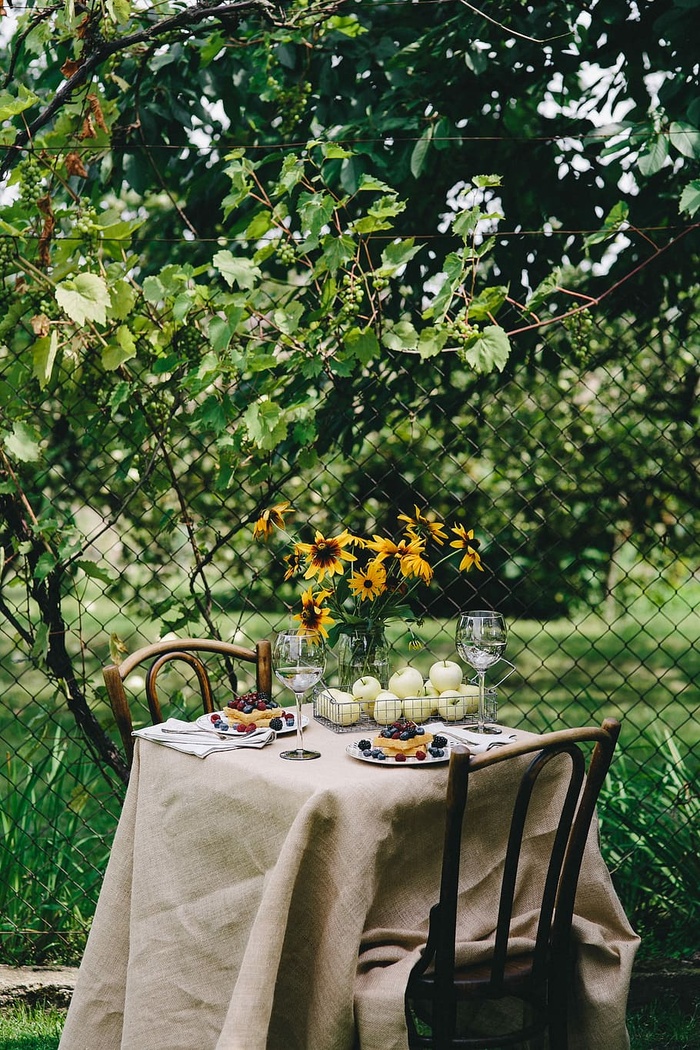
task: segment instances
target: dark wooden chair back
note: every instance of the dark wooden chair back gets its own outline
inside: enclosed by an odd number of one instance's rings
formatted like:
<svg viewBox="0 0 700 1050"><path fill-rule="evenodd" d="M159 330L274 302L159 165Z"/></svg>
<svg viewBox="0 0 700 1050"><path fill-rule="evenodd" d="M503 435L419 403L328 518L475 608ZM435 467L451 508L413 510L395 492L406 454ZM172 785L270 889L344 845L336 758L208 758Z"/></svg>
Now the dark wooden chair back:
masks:
<svg viewBox="0 0 700 1050"><path fill-rule="evenodd" d="M132 735L133 721L124 681L140 664L149 663L145 681L145 691L152 724L158 724L164 720L157 688L157 677L163 667L173 661L182 662L192 668L197 679L203 710L209 714L216 710L210 676L201 655L216 654L226 661L232 689L235 689L236 677L233 668L233 661L241 661L255 664L256 689L270 696L272 688L271 645L267 640L259 641L253 649L213 639L185 638L157 642L143 647L128 656L118 665L112 664L103 668L103 677L106 685L110 703L123 743L128 764L132 764L134 744Z"/></svg>
<svg viewBox="0 0 700 1050"><path fill-rule="evenodd" d="M447 793L446 824L439 902L430 911L429 933L425 951L410 974L406 992L406 1011L410 1048L459 1049L481 1050L519 1045L525 1041L542 1038L547 1029L552 1050L567 1050L567 1003L574 958L571 933L576 891L584 850L599 793L612 759L621 726L613 719L606 719L601 726L555 732L474 755L465 746L457 745L451 754ZM522 758L534 753L517 786L504 859L498 914L494 919L494 949L488 962L459 968L455 964L460 862L463 828L470 778L481 769ZM552 760L565 754L571 763L547 861L534 948L527 953L509 954L510 929L526 818L539 777ZM470 1034L459 1025L460 1005L473 1000L519 999L525 1008L522 1024L506 1033ZM426 1021L432 1034L420 1034L414 1015ZM587 772L585 756L580 744L594 745Z"/></svg>

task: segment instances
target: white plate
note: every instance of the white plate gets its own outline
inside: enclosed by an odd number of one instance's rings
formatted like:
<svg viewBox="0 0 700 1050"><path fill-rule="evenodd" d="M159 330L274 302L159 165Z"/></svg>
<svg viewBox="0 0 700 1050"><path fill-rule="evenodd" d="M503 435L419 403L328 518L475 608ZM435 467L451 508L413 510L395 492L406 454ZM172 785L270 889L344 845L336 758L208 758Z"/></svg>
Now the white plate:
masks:
<svg viewBox="0 0 700 1050"><path fill-rule="evenodd" d="M201 728L217 733L221 733L214 725L211 721L211 716L207 714L199 716L196 720L196 725ZM277 736L288 734L296 731L296 717L293 722L288 723L283 719L285 723L285 728L275 731ZM309 723L309 718L303 714L302 719L302 728L305 728ZM239 733L236 729L232 728L228 730L234 738ZM226 715L222 712L218 712L225 723L226 721ZM288 709L280 708L280 712Z"/></svg>
<svg viewBox="0 0 700 1050"><path fill-rule="evenodd" d="M443 764L449 762L450 752L454 745L453 741L448 740L444 751L444 755L440 757L434 757L428 751L424 760L420 760L413 756L407 756L405 761L396 761L395 756L388 756L383 759L372 757L371 753L360 750L356 741L346 746L346 753L351 757L367 763L392 768L404 768L410 766L427 766L435 764Z"/></svg>

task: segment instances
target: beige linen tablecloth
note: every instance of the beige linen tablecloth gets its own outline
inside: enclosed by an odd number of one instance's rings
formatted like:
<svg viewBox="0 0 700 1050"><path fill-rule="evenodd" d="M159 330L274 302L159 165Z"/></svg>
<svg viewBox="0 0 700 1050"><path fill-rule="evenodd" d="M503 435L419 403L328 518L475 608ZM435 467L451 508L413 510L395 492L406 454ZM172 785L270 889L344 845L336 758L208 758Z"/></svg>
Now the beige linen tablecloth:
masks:
<svg viewBox="0 0 700 1050"><path fill-rule="evenodd" d="M438 892L447 766L412 767L372 765L349 758L344 748L363 734L334 734L312 721L305 735L323 757L303 764L281 760L278 753L294 742L284 737L260 751L240 750L198 759L144 740L138 742L131 780L94 921L60 1045L65 1050L354 1050L356 1009L362 1050L406 1050L402 987L427 930L427 913ZM627 1050L624 1014L631 965L637 941L624 918L592 835L584 864L575 928L583 943L575 1046L579 1050ZM499 803L510 763L479 773L470 792L469 845L465 867L464 951L470 956L481 951L490 932L480 894L491 894L498 850L504 832ZM545 804L530 832L534 863L551 819ZM530 894L527 882L520 892L526 910Z"/></svg>

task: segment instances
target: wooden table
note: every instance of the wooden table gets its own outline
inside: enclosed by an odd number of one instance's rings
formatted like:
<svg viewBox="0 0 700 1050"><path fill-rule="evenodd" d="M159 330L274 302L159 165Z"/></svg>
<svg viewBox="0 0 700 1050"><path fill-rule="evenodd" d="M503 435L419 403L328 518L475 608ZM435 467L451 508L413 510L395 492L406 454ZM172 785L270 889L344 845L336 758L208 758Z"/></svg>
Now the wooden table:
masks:
<svg viewBox="0 0 700 1050"><path fill-rule="evenodd" d="M356 1046L355 995L362 1022L362 1050L390 1050L406 1046L400 984L426 937L428 909L437 897L447 768L367 765L346 755L346 746L363 734L335 734L312 721L305 734L322 758L297 764L278 757L293 738L280 738L262 750L237 750L200 759L139 739L131 779L98 906L59 1050L352 1050ZM585 990L577 1023L580 1050L623 1050L628 1045L624 1023L625 1002L636 938L626 923L593 837L584 864L577 929L583 941L582 979ZM470 790L471 817L464 870L466 899L472 886L488 891L503 833L498 799L506 784L508 763L481 773ZM391 960L399 977L394 1004L387 1006L362 997L370 967ZM464 938L483 945L489 934L484 909L466 906ZM545 833L550 819L546 805L537 817L537 833ZM591 1043L604 1016L605 1040Z"/></svg>

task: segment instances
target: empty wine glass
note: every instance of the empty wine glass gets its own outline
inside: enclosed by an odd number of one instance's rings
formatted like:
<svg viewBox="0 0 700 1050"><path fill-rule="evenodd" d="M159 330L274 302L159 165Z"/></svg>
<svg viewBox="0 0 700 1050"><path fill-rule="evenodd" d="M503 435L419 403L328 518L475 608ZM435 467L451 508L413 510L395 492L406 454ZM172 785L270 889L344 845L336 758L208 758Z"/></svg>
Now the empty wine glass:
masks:
<svg viewBox="0 0 700 1050"><path fill-rule="evenodd" d="M318 682L322 676L325 666L325 652L322 636L316 632L282 632L277 635L273 648L273 666L276 677L294 693L296 705L296 722L297 748L281 752L281 757L290 760L308 760L320 757L320 752L305 749L303 743L302 705L304 694Z"/></svg>
<svg viewBox="0 0 700 1050"><path fill-rule="evenodd" d="M502 657L506 647L507 631L503 614L488 610L471 610L461 613L456 631L456 648L461 658L477 671L478 676L479 692L477 723L474 728L480 733L500 733L499 729L485 725L485 671Z"/></svg>

